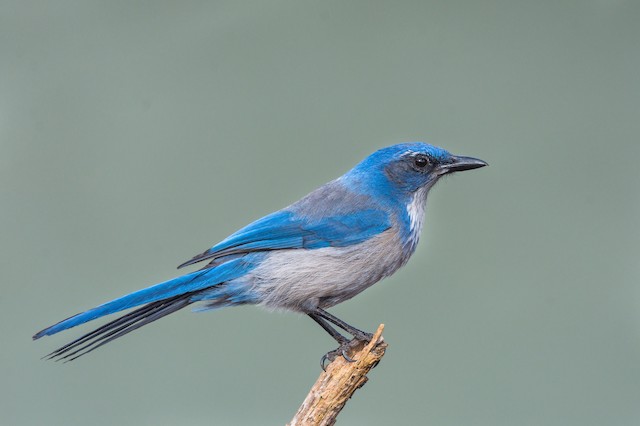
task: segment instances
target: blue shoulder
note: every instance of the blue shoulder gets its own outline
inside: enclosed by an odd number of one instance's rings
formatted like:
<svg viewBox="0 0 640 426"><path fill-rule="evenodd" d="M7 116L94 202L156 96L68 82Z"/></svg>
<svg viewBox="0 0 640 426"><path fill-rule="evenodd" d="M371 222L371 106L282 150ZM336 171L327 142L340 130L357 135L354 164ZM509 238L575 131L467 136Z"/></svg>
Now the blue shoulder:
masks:
<svg viewBox="0 0 640 426"><path fill-rule="evenodd" d="M325 247L343 247L362 242L392 227L392 221L388 213L370 202L367 197L352 193L335 181L320 188L287 208L266 216L241 229L203 253L184 263L178 267L190 265L204 260L244 254L257 251L267 251L283 249L315 249Z"/></svg>

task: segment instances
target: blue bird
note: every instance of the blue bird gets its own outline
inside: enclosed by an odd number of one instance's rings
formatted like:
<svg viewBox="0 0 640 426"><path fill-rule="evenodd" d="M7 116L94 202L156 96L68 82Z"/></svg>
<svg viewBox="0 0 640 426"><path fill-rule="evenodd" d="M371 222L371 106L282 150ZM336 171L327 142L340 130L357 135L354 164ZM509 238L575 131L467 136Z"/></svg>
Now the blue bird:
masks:
<svg viewBox="0 0 640 426"><path fill-rule="evenodd" d="M269 309L299 312L308 315L338 342L339 347L323 356L321 363L341 355L351 362L346 352L351 341L334 327L341 329L356 340L370 340L373 336L350 325L324 310L352 298L373 284L392 274L406 263L415 250L421 231L428 192L442 175L487 166L484 161L474 158L453 155L441 148L419 142L393 145L376 151L342 176L322 186L288 207L268 215L246 226L204 252L181 264L179 268L205 261L209 262L201 269L129 294L68 318L35 334L33 340L54 334L107 315L138 307L134 310L90 332L49 354L48 358L72 360L132 331L194 303L199 303L198 311L248 304L259 305Z"/></svg>

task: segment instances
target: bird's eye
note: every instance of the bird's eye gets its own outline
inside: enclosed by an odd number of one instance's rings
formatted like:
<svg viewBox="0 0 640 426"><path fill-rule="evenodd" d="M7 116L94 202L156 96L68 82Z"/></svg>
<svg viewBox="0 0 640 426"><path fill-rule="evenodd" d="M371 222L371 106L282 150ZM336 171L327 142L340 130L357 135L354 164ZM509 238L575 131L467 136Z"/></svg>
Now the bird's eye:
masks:
<svg viewBox="0 0 640 426"><path fill-rule="evenodd" d="M419 168L423 168L429 164L429 161L427 157L423 155L419 155L414 158L414 162L415 166Z"/></svg>

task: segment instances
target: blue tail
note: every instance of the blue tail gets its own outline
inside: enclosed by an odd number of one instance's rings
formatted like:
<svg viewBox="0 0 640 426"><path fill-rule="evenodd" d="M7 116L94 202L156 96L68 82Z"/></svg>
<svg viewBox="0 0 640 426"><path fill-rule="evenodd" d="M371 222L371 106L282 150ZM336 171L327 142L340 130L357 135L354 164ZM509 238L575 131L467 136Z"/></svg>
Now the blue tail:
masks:
<svg viewBox="0 0 640 426"><path fill-rule="evenodd" d="M101 317L141 305L168 300L186 294L192 295L196 292L209 288L221 283L239 277L253 268L241 259L234 259L215 268L199 270L141 290L124 296L73 316L38 332L33 336L34 340L44 336L51 335ZM189 300L190 304L197 300Z"/></svg>
<svg viewBox="0 0 640 426"><path fill-rule="evenodd" d="M111 341L143 326L196 302L206 302L208 309L255 302L246 286L242 282L232 281L250 271L256 264L250 261L256 257L234 259L215 267L194 272L130 294L69 318L43 330L34 335L34 339L53 334L100 317L138 306L135 310L119 317L48 354L45 358L70 361L90 352Z"/></svg>

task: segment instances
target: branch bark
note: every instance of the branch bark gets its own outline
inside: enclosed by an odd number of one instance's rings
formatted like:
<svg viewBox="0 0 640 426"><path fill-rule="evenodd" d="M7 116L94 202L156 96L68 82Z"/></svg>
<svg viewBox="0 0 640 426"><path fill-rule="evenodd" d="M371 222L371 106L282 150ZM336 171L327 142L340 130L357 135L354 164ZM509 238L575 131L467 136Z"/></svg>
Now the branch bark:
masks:
<svg viewBox="0 0 640 426"><path fill-rule="evenodd" d="M334 425L338 415L355 391L364 385L369 380L366 376L372 368L376 366L384 355L388 345L383 341L382 334L385 325L381 323L370 342L361 342L353 347L348 355L356 362L348 362L342 357L337 358L327 366L326 372L322 372L288 426L327 426Z"/></svg>

